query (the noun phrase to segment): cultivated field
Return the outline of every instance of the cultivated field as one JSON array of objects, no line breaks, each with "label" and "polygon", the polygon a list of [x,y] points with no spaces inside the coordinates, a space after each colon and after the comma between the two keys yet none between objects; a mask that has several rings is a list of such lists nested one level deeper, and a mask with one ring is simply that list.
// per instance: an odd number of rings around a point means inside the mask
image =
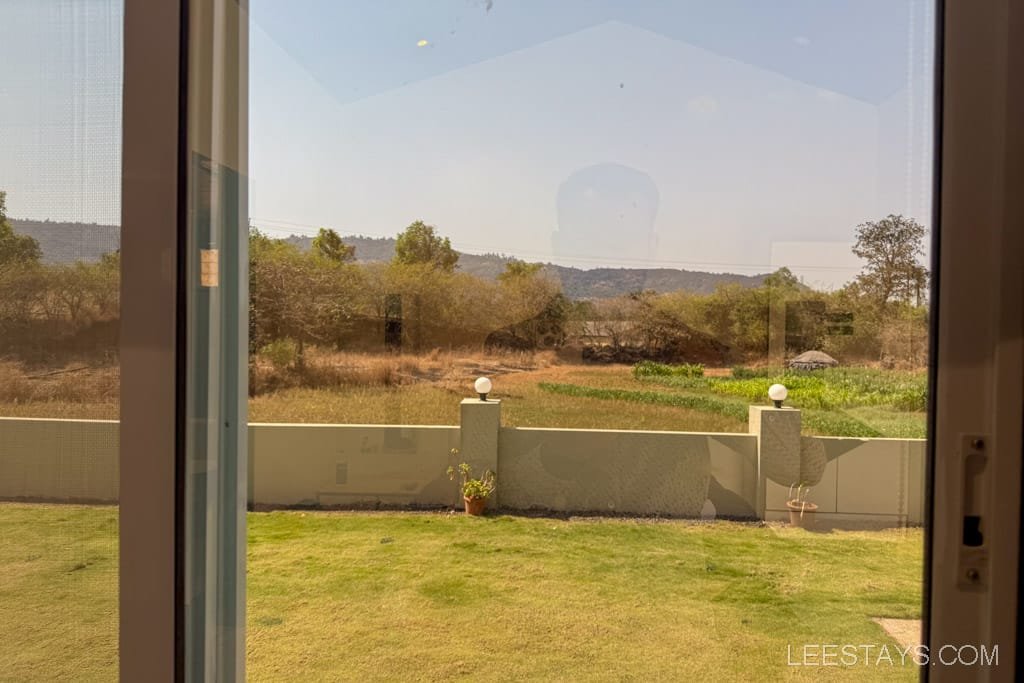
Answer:
[{"label": "cultivated field", "polygon": [[[923,371],[902,371],[873,368],[844,368],[806,373],[784,373],[777,368],[707,368],[696,374],[691,367],[645,363],[638,366],[586,364],[550,353],[465,354],[436,352],[419,356],[313,352],[308,354],[303,367],[276,367],[266,359],[258,359],[251,376],[250,420],[254,422],[457,424],[460,398],[472,396],[472,379],[483,374],[494,379],[493,397],[502,399],[504,424],[515,426],[733,432],[746,431],[747,405],[767,402],[767,387],[780,381],[791,389],[787,405],[802,407],[805,434],[923,438],[925,434],[926,377]],[[0,415],[108,419],[117,419],[117,368],[72,363],[53,368],[28,368],[11,362],[0,363]]]}]

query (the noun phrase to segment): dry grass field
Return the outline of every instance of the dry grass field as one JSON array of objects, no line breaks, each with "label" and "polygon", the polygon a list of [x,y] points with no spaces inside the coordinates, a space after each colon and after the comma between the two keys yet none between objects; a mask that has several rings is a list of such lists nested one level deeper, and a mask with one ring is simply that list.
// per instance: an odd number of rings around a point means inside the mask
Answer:
[{"label": "dry grass field", "polygon": [[[458,353],[435,351],[420,355],[383,355],[329,352],[312,349],[301,367],[280,368],[261,357],[252,367],[249,418],[254,422],[382,424],[457,424],[460,399],[473,396],[472,381],[483,374],[494,380],[493,397],[503,400],[503,423],[512,426],[726,432],[746,431],[746,406],[762,393],[756,379],[720,384],[732,376],[731,368],[709,368],[704,372],[708,382],[634,376],[631,366],[588,364],[552,353]],[[9,361],[0,363],[0,416],[96,419],[118,419],[118,367],[70,363],[59,367],[31,368]],[[873,404],[821,407],[806,407],[804,425],[807,434],[862,436],[924,437],[924,412]],[[866,380],[884,384],[909,374],[865,369]],[[790,405],[802,405],[800,388],[791,391]]]}]

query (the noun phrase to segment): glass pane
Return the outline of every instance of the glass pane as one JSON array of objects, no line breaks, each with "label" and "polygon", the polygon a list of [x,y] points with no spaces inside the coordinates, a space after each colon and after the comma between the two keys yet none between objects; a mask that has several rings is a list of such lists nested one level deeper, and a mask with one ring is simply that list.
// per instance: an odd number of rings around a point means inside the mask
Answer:
[{"label": "glass pane", "polygon": [[[756,680],[822,664],[822,648],[870,645],[829,663],[881,676],[917,674],[908,652],[920,633],[929,303],[935,7],[931,1],[799,3],[517,2],[456,0],[428,5],[312,2],[300,13],[272,2],[253,2],[250,59],[250,452],[249,665],[251,674],[446,679],[499,670],[511,678],[680,678],[713,673],[720,680]],[[447,473],[464,462],[473,480],[460,487]],[[488,516],[463,515],[483,496]]]},{"label": "glass pane", "polygon": [[119,282],[122,49],[122,2],[106,0],[79,2],[17,0],[0,5],[0,199],[0,656],[5,680],[117,680],[118,538]]},{"label": "glass pane", "polygon": [[232,0],[198,0],[189,6],[188,216],[185,241],[187,331],[185,372],[186,404],[184,491],[185,676],[187,680],[244,680],[244,644],[246,469],[246,362],[245,343],[247,290],[245,277],[247,261],[246,80],[248,19],[243,4]]}]

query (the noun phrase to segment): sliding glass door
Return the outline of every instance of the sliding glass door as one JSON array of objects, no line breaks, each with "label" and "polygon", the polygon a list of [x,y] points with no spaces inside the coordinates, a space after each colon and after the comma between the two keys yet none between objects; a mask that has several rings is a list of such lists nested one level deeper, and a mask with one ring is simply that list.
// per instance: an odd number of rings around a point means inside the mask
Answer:
[{"label": "sliding glass door", "polygon": [[[557,3],[450,2],[426,6],[315,2],[299,13],[272,2],[253,2],[250,53],[251,213],[250,386],[252,502],[248,606],[252,675],[460,678],[497,670],[514,679],[618,678],[746,680],[819,675],[835,665],[874,677],[915,677],[922,618],[931,306],[937,15],[933,1],[865,3]],[[463,498],[489,492],[483,520],[465,514]],[[466,464],[470,482],[450,481],[445,471]]]},{"label": "sliding glass door", "polygon": [[1006,2],[945,8],[928,0],[802,4],[449,2],[420,5],[129,0],[70,3],[12,2],[0,9],[3,108],[0,121],[0,647],[11,679],[127,680],[684,679],[999,677],[1014,678],[1013,619],[998,608],[1016,603],[1020,465],[1020,275],[1016,179],[1021,103],[1012,91],[1023,15]]}]

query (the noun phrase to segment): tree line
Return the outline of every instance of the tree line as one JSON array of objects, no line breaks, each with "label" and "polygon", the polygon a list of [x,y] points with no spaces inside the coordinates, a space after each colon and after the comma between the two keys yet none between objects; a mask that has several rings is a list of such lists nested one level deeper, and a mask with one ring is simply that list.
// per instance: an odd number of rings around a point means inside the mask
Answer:
[{"label": "tree line", "polygon": [[491,343],[526,349],[559,346],[566,340],[573,305],[562,294],[559,284],[537,265],[511,260],[495,282],[457,271],[458,252],[430,226],[417,220],[397,237],[394,258],[389,262],[356,263],[354,249],[345,245],[335,231],[322,228],[307,253],[287,241],[269,237],[254,227],[249,238],[250,268],[249,332],[250,352],[256,353],[269,344],[288,338],[298,347],[297,363],[302,363],[303,348],[310,344],[371,351],[393,348],[416,352],[437,348],[478,347]]},{"label": "tree line", "polygon": [[394,259],[388,263],[355,263],[355,254],[333,230],[321,229],[308,253],[253,229],[250,239],[250,341],[253,352],[281,338],[296,341],[300,352],[308,342],[365,351],[399,347],[410,351],[488,345],[525,350],[560,347],[569,343],[622,350],[605,359],[655,358],[733,363],[818,348],[843,359],[923,364],[927,353],[927,270],[920,264],[925,228],[911,219],[892,215],[857,226],[854,252],[866,262],[858,278],[833,292],[816,291],[803,284],[785,267],[765,277],[759,287],[723,284],[710,294],[640,291],[614,298],[574,301],[564,296],[559,282],[541,264],[510,260],[495,282],[457,271],[458,254],[433,226],[416,221],[397,237]]},{"label": "tree line", "polygon": [[[251,227],[249,237],[250,274],[249,339],[252,356],[282,341],[294,346],[294,364],[301,364],[308,345],[367,351],[398,350],[417,352],[441,348],[494,346],[527,350],[584,344],[624,350],[637,357],[734,362],[817,348],[846,360],[878,360],[920,364],[927,356],[927,270],[920,265],[925,229],[910,218],[894,215],[857,225],[854,252],[866,262],[860,276],[835,292],[818,292],[804,285],[785,267],[765,277],[759,287],[724,284],[710,294],[640,291],[607,300],[572,301],[563,294],[559,281],[541,264],[511,259],[495,281],[458,271],[459,254],[434,227],[417,220],[399,234],[391,262],[356,262],[356,250],[331,229],[321,229],[308,251]],[[98,263],[44,264],[36,240],[14,233],[6,217],[6,195],[0,191],[0,328],[6,346],[35,343],[40,338],[74,338],[93,328],[116,329],[119,306],[119,254],[107,254]]]},{"label": "tree line", "polygon": [[95,338],[87,345],[105,347],[109,351],[116,351],[117,329],[120,301],[120,258],[118,253],[106,254],[96,263],[79,262],[62,264],[43,264],[39,245],[35,239],[14,233],[6,214],[6,193],[0,190],[0,292],[0,350],[15,348],[45,351],[39,340],[73,340],[84,331],[92,331]]}]

